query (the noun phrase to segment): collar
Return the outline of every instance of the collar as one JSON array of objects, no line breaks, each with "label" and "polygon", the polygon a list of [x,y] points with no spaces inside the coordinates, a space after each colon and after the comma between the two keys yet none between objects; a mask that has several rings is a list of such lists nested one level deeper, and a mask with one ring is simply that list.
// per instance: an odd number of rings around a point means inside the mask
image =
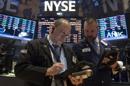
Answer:
[{"label": "collar", "polygon": [[96,39],[94,41],[97,43],[99,43],[99,38],[97,36]]},{"label": "collar", "polygon": [[[51,39],[49,34],[47,37],[47,39],[48,41],[51,46],[54,44],[55,45],[56,45]],[[63,45],[61,44],[62,45],[57,45],[60,47]]]},{"label": "collar", "polygon": [[48,41],[51,46],[53,45],[51,44],[54,44],[50,38],[50,35],[48,35],[47,38]]}]

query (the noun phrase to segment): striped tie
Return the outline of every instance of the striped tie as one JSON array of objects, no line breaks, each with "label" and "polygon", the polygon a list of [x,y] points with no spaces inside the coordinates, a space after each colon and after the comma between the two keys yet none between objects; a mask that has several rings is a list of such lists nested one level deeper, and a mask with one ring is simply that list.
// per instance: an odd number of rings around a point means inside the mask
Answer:
[{"label": "striped tie", "polygon": [[54,51],[53,52],[55,58],[59,63],[60,61],[61,48],[60,46],[56,45],[53,44]]}]

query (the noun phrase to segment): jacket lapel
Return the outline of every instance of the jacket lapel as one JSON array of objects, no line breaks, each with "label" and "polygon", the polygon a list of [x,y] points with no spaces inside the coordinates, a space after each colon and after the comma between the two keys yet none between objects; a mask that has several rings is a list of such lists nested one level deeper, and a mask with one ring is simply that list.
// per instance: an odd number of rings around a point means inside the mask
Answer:
[{"label": "jacket lapel", "polygon": [[41,44],[41,50],[46,53],[46,54],[49,58],[52,62],[52,60],[51,56],[52,58],[51,53],[49,47],[49,43],[47,39],[48,38],[45,38],[40,40]]}]

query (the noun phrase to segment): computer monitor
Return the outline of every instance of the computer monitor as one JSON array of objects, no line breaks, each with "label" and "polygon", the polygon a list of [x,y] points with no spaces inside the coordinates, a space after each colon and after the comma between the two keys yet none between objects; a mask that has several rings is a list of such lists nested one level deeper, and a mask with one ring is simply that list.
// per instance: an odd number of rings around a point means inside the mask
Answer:
[{"label": "computer monitor", "polygon": [[109,17],[98,19],[97,20],[99,27],[99,35],[102,40],[110,41],[123,39],[127,39],[128,37],[128,29],[127,25],[126,18],[125,14],[120,15],[112,16]]},{"label": "computer monitor", "polygon": [[29,41],[27,40],[31,40],[35,37],[34,36],[36,25],[36,21],[31,20],[17,17],[7,15],[3,14],[0,14],[0,37],[12,38],[13,39],[25,40]]},{"label": "computer monitor", "polygon": [[[82,37],[81,32],[82,34],[81,24],[81,20],[76,18],[67,18],[70,22],[72,30],[71,28],[71,32],[70,35],[71,36],[67,37],[66,42],[69,43],[76,43],[80,41]],[[38,36],[36,37],[41,38],[42,38],[49,34],[50,30],[51,30],[52,26],[54,23],[54,21],[58,18],[42,18],[38,23],[38,34],[37,32]]]}]

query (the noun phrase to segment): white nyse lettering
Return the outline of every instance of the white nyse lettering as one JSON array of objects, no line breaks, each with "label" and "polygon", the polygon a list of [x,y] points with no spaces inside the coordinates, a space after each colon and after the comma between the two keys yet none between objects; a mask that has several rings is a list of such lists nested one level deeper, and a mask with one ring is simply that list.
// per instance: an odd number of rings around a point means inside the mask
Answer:
[{"label": "white nyse lettering", "polygon": [[113,11],[117,11],[118,9],[118,1],[120,0],[102,0],[103,2],[103,7],[104,13],[107,13],[108,6],[107,8],[108,5],[112,10]]},{"label": "white nyse lettering", "polygon": [[[76,2],[74,1],[44,1],[44,11],[76,11],[75,6]],[[54,8],[56,9],[53,9]]]},{"label": "white nyse lettering", "polygon": [[58,2],[58,3],[55,1],[53,2],[55,7],[56,7],[56,11],[59,11],[59,7],[61,3],[61,1]]},{"label": "white nyse lettering", "polygon": [[[70,1],[69,4],[69,11],[76,11],[75,8],[75,1]],[[73,10],[73,8],[74,8],[74,9]]]},{"label": "white nyse lettering", "polygon": [[50,2],[49,1],[45,1],[44,4],[44,11],[48,11],[46,10],[49,9],[49,11],[53,11],[53,2],[48,3]]},{"label": "white nyse lettering", "polygon": [[65,5],[69,2],[67,1],[63,1],[61,5],[65,8],[60,10],[63,11],[67,11],[68,9],[67,5]]},{"label": "white nyse lettering", "polygon": [[12,12],[16,13],[16,9],[11,9],[11,5],[17,6],[18,5],[14,3],[16,2],[12,3],[14,2],[11,2],[11,0],[7,0],[7,5],[6,10]]}]

